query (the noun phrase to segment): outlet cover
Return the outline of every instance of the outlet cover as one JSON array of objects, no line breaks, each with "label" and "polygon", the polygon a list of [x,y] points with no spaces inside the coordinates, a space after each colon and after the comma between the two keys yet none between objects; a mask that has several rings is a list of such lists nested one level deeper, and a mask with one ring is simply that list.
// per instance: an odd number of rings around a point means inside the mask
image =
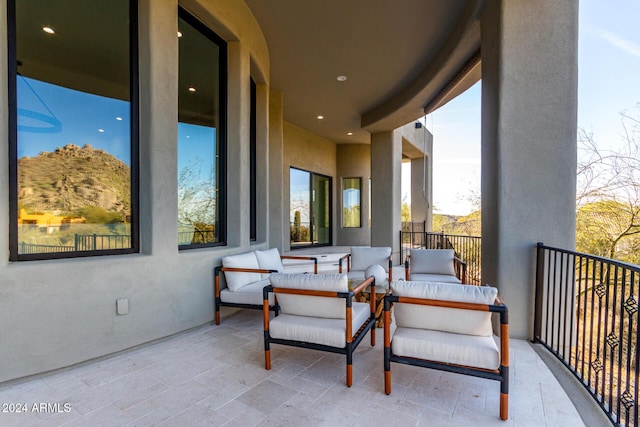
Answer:
[{"label": "outlet cover", "polygon": [[116,314],[119,315],[124,315],[128,314],[129,310],[129,303],[127,298],[116,299]]}]

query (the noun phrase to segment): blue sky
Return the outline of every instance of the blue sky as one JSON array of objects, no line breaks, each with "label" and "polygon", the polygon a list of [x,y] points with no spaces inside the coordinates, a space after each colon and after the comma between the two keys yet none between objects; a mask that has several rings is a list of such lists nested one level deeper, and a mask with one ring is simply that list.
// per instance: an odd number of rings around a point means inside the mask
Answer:
[{"label": "blue sky", "polygon": [[17,81],[18,103],[18,159],[24,156],[35,157],[41,152],[53,152],[56,148],[69,144],[73,144],[81,147],[88,143],[94,148],[105,150],[130,165],[129,111],[129,102],[90,94],[19,76]]},{"label": "blue sky", "polygon": [[[618,0],[614,2],[588,0],[580,2],[579,33],[578,126],[593,134],[595,140],[599,146],[615,146],[620,141],[622,129],[619,112],[633,110],[640,101],[640,0]],[[438,213],[465,215],[474,209],[468,202],[468,195],[473,192],[480,193],[480,116],[481,84],[479,83],[447,105],[426,117],[426,126],[434,135],[434,207]],[[409,174],[403,170],[403,193],[410,202],[408,186]]]}]

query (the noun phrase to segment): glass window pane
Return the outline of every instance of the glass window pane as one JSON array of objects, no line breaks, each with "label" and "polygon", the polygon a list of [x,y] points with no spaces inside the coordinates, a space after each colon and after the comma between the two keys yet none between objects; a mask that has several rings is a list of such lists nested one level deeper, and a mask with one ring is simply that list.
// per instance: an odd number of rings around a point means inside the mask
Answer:
[{"label": "glass window pane", "polygon": [[291,227],[290,232],[291,246],[303,245],[307,245],[311,243],[311,221],[310,217],[311,211],[310,201],[311,201],[310,173],[299,169],[291,168],[290,171],[290,221]]},{"label": "glass window pane", "polygon": [[361,227],[361,178],[343,178],[343,227],[347,228],[352,227]]},{"label": "glass window pane", "polygon": [[132,197],[137,155],[137,141],[132,139],[132,80],[131,73],[130,6],[128,0],[115,0],[107,2],[100,0],[34,0],[15,2],[15,50],[17,68],[15,75],[16,162],[15,166],[17,205],[11,205],[17,216],[17,232],[12,248],[12,259],[26,259],[20,255],[39,258],[73,256],[73,252],[133,252],[137,247],[137,236],[133,236],[137,201]]},{"label": "glass window pane", "polygon": [[178,226],[179,244],[183,247],[215,244],[223,242],[221,182],[222,175],[223,154],[222,112],[221,75],[223,55],[222,43],[210,30],[180,9],[179,28],[179,69],[178,124]]}]

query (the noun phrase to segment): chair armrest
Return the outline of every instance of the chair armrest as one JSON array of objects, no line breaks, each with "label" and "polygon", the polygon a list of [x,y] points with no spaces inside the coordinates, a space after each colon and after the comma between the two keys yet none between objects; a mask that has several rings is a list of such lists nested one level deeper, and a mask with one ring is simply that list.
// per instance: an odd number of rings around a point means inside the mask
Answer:
[{"label": "chair armrest", "polygon": [[307,256],[301,256],[285,255],[281,255],[280,258],[283,259],[304,260],[309,260],[314,262],[314,274],[318,274],[318,262],[317,257]]},{"label": "chair armrest", "polygon": [[347,272],[349,272],[351,268],[350,267],[350,259],[351,255],[349,254],[345,254],[345,255],[339,258],[339,273],[342,274],[343,270],[343,260],[347,259],[346,260],[347,264]]},{"label": "chair armrest", "polygon": [[466,284],[466,275],[467,267],[466,262],[465,262],[461,259],[455,255],[454,260],[454,269],[455,269],[459,279],[460,279],[463,284]]},{"label": "chair armrest", "polygon": [[220,272],[244,272],[266,274],[275,273],[279,272],[277,270],[265,269],[238,268],[236,268],[217,266],[219,267],[215,267],[214,280],[214,296],[219,298],[220,294],[220,282],[219,280]]},{"label": "chair armrest", "polygon": [[375,281],[374,277],[369,277],[362,282],[356,287],[350,292],[352,292],[354,296],[358,294],[363,291],[366,287],[370,286],[373,288],[372,291],[375,291]]}]

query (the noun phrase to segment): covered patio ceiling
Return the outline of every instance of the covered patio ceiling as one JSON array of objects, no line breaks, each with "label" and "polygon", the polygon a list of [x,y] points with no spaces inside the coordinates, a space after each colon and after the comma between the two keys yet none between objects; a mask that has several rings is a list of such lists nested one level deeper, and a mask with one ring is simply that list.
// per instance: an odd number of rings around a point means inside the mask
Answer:
[{"label": "covered patio ceiling", "polygon": [[[480,14],[485,0],[377,0],[326,0],[319,2],[292,0],[246,0],[263,31],[268,45],[271,61],[271,88],[283,92],[285,121],[339,143],[370,143],[370,132],[391,130],[414,120],[444,104],[480,80]],[[339,81],[338,76],[345,76],[347,80]]]}]

